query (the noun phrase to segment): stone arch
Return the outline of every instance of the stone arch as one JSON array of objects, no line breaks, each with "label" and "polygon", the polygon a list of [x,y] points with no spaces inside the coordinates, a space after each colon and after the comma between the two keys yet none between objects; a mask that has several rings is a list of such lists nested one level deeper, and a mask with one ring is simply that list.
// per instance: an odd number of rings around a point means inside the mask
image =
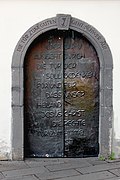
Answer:
[{"label": "stone arch", "polygon": [[19,41],[15,49],[12,60],[12,159],[17,160],[23,160],[24,158],[24,101],[24,85],[23,81],[24,59],[26,52],[31,43],[41,34],[53,29],[64,30],[72,29],[80,33],[88,39],[94,47],[99,57],[100,65],[100,105],[99,110],[100,108],[99,117],[99,145],[100,143],[99,155],[106,157],[111,153],[112,125],[112,114],[113,110],[112,103],[112,74],[113,64],[112,57],[110,49],[103,36],[92,26],[80,20],[65,14],[58,14],[56,17],[50,18],[36,24],[26,31]]}]

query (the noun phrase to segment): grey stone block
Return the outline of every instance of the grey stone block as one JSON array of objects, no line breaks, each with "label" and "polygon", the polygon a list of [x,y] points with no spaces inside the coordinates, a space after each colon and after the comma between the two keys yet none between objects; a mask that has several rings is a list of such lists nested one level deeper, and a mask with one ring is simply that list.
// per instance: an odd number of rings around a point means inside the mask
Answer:
[{"label": "grey stone block", "polygon": [[108,128],[112,128],[112,124],[113,114],[113,108],[111,107],[105,107],[104,110],[104,115],[106,123],[108,127]]},{"label": "grey stone block", "polygon": [[51,165],[64,163],[64,161],[62,158],[60,162],[59,160],[55,158],[56,159],[50,159],[52,158],[48,159],[46,159],[42,158],[44,159],[39,159],[35,160],[37,159],[33,160],[25,160],[25,163],[30,167],[37,167],[43,165],[41,166]]},{"label": "grey stone block", "polygon": [[2,180],[38,180],[38,178],[37,178],[33,175],[27,175],[29,176],[16,177],[9,178],[5,178]]},{"label": "grey stone block", "polygon": [[24,140],[23,133],[23,107],[13,107],[12,110],[12,155],[14,160],[21,160],[23,157],[23,138]]},{"label": "grey stone block", "polygon": [[113,115],[113,110],[112,112],[113,108],[114,107],[104,107],[104,115],[106,118],[114,116]]},{"label": "grey stone block", "polygon": [[71,15],[63,14],[57,14],[56,20],[57,24],[59,30],[68,30],[69,28],[71,17]]},{"label": "grey stone block", "polygon": [[101,115],[101,117],[104,117],[104,107],[102,106],[101,105],[99,111]]},{"label": "grey stone block", "polygon": [[104,75],[105,73],[104,80],[104,85],[105,89],[112,89],[112,82],[113,84],[112,79],[112,70],[110,67],[108,70],[108,68],[104,70]]},{"label": "grey stone block", "polygon": [[[103,172],[93,173],[91,174],[76,176],[64,178],[64,180],[73,180],[73,179],[76,180],[102,180],[109,179],[116,176],[113,175],[113,174],[107,171],[105,171]],[[62,178],[60,179],[56,179],[59,180],[63,180]]]},{"label": "grey stone block", "polygon": [[87,158],[63,158],[65,164],[66,163],[77,164],[81,164],[85,162],[88,162]]},{"label": "grey stone block", "polygon": [[19,77],[20,73],[20,69],[18,68],[12,68],[12,86],[15,87],[17,86],[18,88],[20,86]]},{"label": "grey stone block", "polygon": [[120,168],[118,169],[109,170],[109,171],[117,176],[120,176]]},{"label": "grey stone block", "polygon": [[70,170],[59,171],[53,172],[51,172],[40,174],[35,175],[41,179],[41,180],[45,180],[54,179],[61,178],[70,177],[78,175],[80,176],[80,173],[72,169]]},{"label": "grey stone block", "polygon": [[100,92],[100,106],[104,107],[104,89],[101,89]]},{"label": "grey stone block", "polygon": [[28,167],[29,166],[24,163],[26,162],[20,161],[1,161],[0,164],[0,171],[6,171],[10,170],[23,169]]},{"label": "grey stone block", "polygon": [[20,41],[19,40],[18,45],[16,46],[13,56],[12,60],[13,58],[14,60],[12,62],[12,69],[15,68],[19,68],[21,63],[20,62],[20,57],[21,55],[19,51],[17,51],[17,48],[19,47],[16,47],[19,46]]},{"label": "grey stone block", "polygon": [[109,48],[108,46],[108,48],[105,52],[104,50],[104,57],[105,61],[104,59],[105,65],[104,63],[105,67],[105,68],[109,68],[113,69],[113,61],[111,52]]},{"label": "grey stone block", "polygon": [[68,163],[61,164],[49,166],[46,166],[48,170],[49,169],[51,171],[57,171],[61,170],[70,169],[75,168],[73,169],[80,167],[86,167],[91,165],[87,162],[86,162],[82,161],[84,162],[76,161],[71,163],[70,162]]},{"label": "grey stone block", "polygon": [[12,106],[20,106],[20,89],[21,91],[20,87],[12,87]]},{"label": "grey stone block", "polygon": [[109,141],[106,145],[105,141],[101,143],[99,152],[99,156],[104,156],[102,157],[108,158],[108,157],[110,153],[110,148],[108,147],[109,145]]},{"label": "grey stone block", "polygon": [[100,88],[103,89],[104,87],[104,68],[102,66],[100,69],[100,80],[99,78],[100,84]]},{"label": "grey stone block", "polygon": [[100,158],[87,158],[87,160],[90,164],[94,166],[97,165],[103,164],[107,164],[107,162],[99,159]]},{"label": "grey stone block", "polygon": [[[107,117],[106,119],[104,115],[101,119],[101,128],[100,126],[101,130],[101,137],[103,142],[105,140],[106,142],[106,138],[109,138],[108,136],[109,134],[109,123],[106,121],[108,121]],[[105,137],[105,135],[106,135],[106,136]],[[107,139],[107,140],[108,140],[109,139]]]},{"label": "grey stone block", "polygon": [[78,171],[83,174],[86,174],[96,172],[105,171],[115,169],[120,167],[120,162],[118,163],[114,163],[116,164],[112,163],[104,164],[93,166],[82,168],[77,168],[77,172]]},{"label": "grey stone block", "polygon": [[13,68],[12,71],[12,105],[15,106],[22,106],[23,104],[23,68]]},{"label": "grey stone block", "polygon": [[4,178],[4,177],[0,172],[0,180]]},{"label": "grey stone block", "polygon": [[9,177],[19,177],[27,175],[31,175],[35,174],[48,172],[48,171],[45,167],[41,166],[40,167],[32,168],[21,169],[17,170],[5,171],[3,173],[4,176],[8,178]]},{"label": "grey stone block", "polygon": [[112,100],[112,90],[110,89],[105,89],[104,92],[104,106],[107,107],[112,107],[112,103],[113,105]]},{"label": "grey stone block", "polygon": [[115,178],[111,178],[108,180],[120,180],[120,177],[116,177]]},{"label": "grey stone block", "polygon": [[108,156],[110,153],[110,147],[109,149],[110,145],[109,142],[110,144],[110,138],[109,140],[110,136],[110,133],[108,120],[105,119],[105,117],[101,117],[101,121],[100,128],[101,129],[100,136],[100,155],[104,156],[104,157],[108,158]]}]

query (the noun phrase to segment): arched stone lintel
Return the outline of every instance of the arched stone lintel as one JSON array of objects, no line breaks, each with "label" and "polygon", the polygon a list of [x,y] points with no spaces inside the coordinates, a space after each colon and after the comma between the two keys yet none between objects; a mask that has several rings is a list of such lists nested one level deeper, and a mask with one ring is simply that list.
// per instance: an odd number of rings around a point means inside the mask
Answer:
[{"label": "arched stone lintel", "polygon": [[[100,57],[100,53],[104,58],[109,58],[109,62],[108,60],[103,60],[101,61],[105,61],[100,63],[101,67],[103,65],[106,67],[111,68],[112,60],[112,56],[108,45],[105,40],[105,39],[98,30],[97,30],[92,26],[78,19],[74,18],[69,15],[58,14],[56,17],[48,19],[45,20],[36,24],[26,31],[22,37],[20,39],[15,49],[13,56],[12,67],[22,67],[23,63],[22,60],[21,60],[21,64],[19,63],[19,59],[21,59],[21,55],[22,54],[24,55],[27,49],[33,40],[41,34],[53,29],[68,30],[69,28],[81,33],[91,42],[96,49],[97,52]],[[62,24],[61,22],[61,18],[65,19],[66,18],[67,19],[68,17],[68,20],[65,21],[69,23],[68,24],[60,28],[60,25],[58,24]],[[99,53],[98,51],[102,50]],[[63,17],[65,16],[65,18]]]},{"label": "arched stone lintel", "polygon": [[80,20],[75,18],[70,15],[64,14],[58,14],[56,17],[50,18],[36,24],[26,31],[19,41],[15,49],[12,60],[12,158],[15,160],[20,160],[24,158],[24,136],[23,132],[24,116],[23,117],[24,99],[23,101],[24,93],[23,95],[24,89],[23,85],[24,77],[23,79],[24,58],[27,50],[31,43],[41,34],[54,29],[63,30],[67,30],[71,29],[76,31],[80,33],[84,36],[89,40],[96,50],[99,58],[100,64],[100,105],[99,132],[100,154],[106,157],[110,154],[111,150],[111,138],[112,118],[113,107],[112,106],[112,74],[113,64],[111,52],[109,47],[101,33],[92,26]]}]

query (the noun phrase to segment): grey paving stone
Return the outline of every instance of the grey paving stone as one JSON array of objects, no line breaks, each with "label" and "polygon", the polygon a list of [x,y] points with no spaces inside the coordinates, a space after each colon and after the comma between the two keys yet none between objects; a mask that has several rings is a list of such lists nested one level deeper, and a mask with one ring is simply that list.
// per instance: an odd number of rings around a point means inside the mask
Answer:
[{"label": "grey paving stone", "polygon": [[107,171],[103,171],[105,172],[100,172],[88,174],[84,175],[76,176],[69,177],[56,179],[59,180],[102,180],[109,179],[116,176],[113,175],[113,174]]},{"label": "grey paving stone", "polygon": [[[36,167],[40,165],[44,165],[42,166],[47,165],[59,164],[64,163],[75,163],[75,162],[79,163],[88,162],[88,159],[90,158],[43,158],[41,159],[37,158],[31,159],[32,158],[25,160],[25,163],[30,167]],[[98,157],[96,160],[97,162]]]},{"label": "grey paving stone", "polygon": [[73,170],[66,170],[62,171],[50,172],[41,174],[37,174],[35,175],[41,179],[39,180],[47,180],[59,178],[64,178],[62,177],[66,178],[64,177],[69,177],[77,175],[80,175],[80,173],[72,169]]},{"label": "grey paving stone", "polygon": [[52,165],[49,165],[45,167],[51,171],[56,171],[68,169],[76,168],[83,167],[87,167],[91,165],[85,161],[86,162],[79,161],[75,161],[73,162],[72,160],[72,162],[61,164],[54,165],[56,164]]},{"label": "grey paving stone", "polygon": [[91,166],[83,168],[78,168],[77,171],[82,172],[80,173],[85,174],[95,172],[103,171],[115,169],[120,168],[120,162],[118,163],[112,163],[102,164],[94,166]]},{"label": "grey paving stone", "polygon": [[3,179],[4,176],[0,173],[0,180]]},{"label": "grey paving stone", "polygon": [[24,163],[26,162],[20,161],[0,161],[0,171],[12,170],[19,169],[23,169],[29,167]]},{"label": "grey paving stone", "polygon": [[110,159],[106,160],[108,163],[115,163],[120,162],[120,159],[108,160]]},{"label": "grey paving stone", "polygon": [[55,162],[60,162],[58,161],[65,158],[28,158],[24,160],[26,161],[24,162],[52,162],[50,161]]},{"label": "grey paving stone", "polygon": [[111,178],[108,180],[120,180],[120,177],[115,177],[117,178]]},{"label": "grey paving stone", "polygon": [[120,168],[118,169],[108,170],[117,176],[120,176]]},{"label": "grey paving stone", "polygon": [[94,165],[107,164],[108,162],[101,160],[97,158],[88,158],[86,159],[88,163],[89,162],[91,165],[95,166]]},{"label": "grey paving stone", "polygon": [[64,162],[67,163],[72,163],[76,162],[79,163],[88,162],[88,159],[86,158],[63,158]]},{"label": "grey paving stone", "polygon": [[30,167],[37,167],[42,165],[43,166],[48,165],[59,164],[64,163],[64,160],[54,159],[50,159],[52,158],[48,159],[42,158],[44,159],[37,159],[35,160],[29,159],[24,162]]},{"label": "grey paving stone", "polygon": [[4,171],[3,174],[5,177],[16,177],[14,176],[18,177],[16,176],[20,177],[18,176],[22,177],[20,176],[31,175],[41,173],[48,172],[48,171],[45,167],[41,166],[39,167],[34,168],[22,169],[16,170]]},{"label": "grey paving stone", "polygon": [[5,178],[2,180],[38,180],[38,178],[33,175],[29,175],[29,176],[15,177],[9,178]]}]

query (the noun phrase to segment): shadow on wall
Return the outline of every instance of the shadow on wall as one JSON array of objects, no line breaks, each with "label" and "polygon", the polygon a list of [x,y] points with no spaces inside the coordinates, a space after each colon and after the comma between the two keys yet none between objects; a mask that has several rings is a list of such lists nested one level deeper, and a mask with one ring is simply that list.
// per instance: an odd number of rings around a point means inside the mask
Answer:
[{"label": "shadow on wall", "polygon": [[115,139],[115,137],[114,135],[113,142],[113,149],[112,147],[114,154],[115,152],[115,158],[120,158],[120,139]]},{"label": "shadow on wall", "polygon": [[[115,154],[115,158],[120,158],[120,140],[117,136],[116,134],[116,130],[117,130],[118,133],[120,131],[118,130],[117,129],[118,128],[119,128],[118,122],[118,118],[115,118],[114,116],[113,129],[113,135],[112,146],[112,150]],[[116,125],[117,123],[117,127]]]},{"label": "shadow on wall", "polygon": [[8,142],[3,141],[5,140],[0,140],[0,160],[10,160],[11,159],[10,156],[10,148],[7,143]]}]

